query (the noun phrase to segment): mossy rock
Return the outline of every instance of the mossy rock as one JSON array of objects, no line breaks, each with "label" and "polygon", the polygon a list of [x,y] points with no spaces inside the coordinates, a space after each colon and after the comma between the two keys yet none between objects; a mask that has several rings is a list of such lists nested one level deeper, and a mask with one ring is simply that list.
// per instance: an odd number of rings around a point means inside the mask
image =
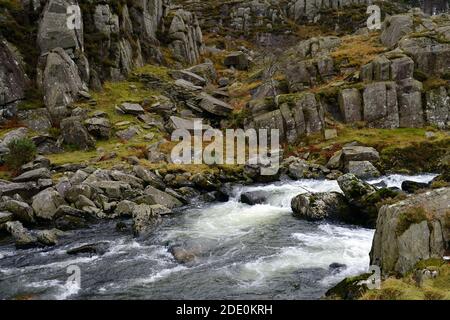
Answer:
[{"label": "mossy rock", "polygon": [[346,278],[340,282],[335,286],[327,291],[325,295],[326,299],[343,300],[356,300],[363,296],[368,289],[367,284],[361,284],[361,281],[365,281],[373,274],[368,273],[357,276]]}]

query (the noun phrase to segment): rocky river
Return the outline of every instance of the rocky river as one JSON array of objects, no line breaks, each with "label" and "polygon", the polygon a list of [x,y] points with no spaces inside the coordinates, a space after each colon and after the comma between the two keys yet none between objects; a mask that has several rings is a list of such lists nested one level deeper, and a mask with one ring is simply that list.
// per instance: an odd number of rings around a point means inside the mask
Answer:
[{"label": "rocky river", "polygon": [[[56,247],[16,250],[13,243],[0,243],[0,299],[22,298],[45,299],[318,299],[332,286],[345,277],[365,272],[369,265],[369,256],[374,230],[326,221],[310,222],[293,217],[290,205],[291,199],[298,194],[306,191],[317,192],[340,191],[337,181],[323,180],[289,180],[272,184],[249,186],[235,185],[229,189],[230,200],[224,203],[198,204],[183,208],[173,215],[164,217],[162,224],[146,239],[133,238],[131,234],[118,232],[113,221],[103,221],[86,229],[73,231],[62,238]],[[436,175],[427,174],[414,176],[390,175],[369,182],[374,184],[382,181],[389,187],[399,187],[404,179],[427,183]],[[259,190],[267,195],[265,203],[252,206],[239,202],[241,192]],[[71,255],[67,251],[88,244],[94,244],[95,251]],[[70,265],[80,269],[80,285],[69,280]],[[178,248],[183,254],[174,255]]]}]

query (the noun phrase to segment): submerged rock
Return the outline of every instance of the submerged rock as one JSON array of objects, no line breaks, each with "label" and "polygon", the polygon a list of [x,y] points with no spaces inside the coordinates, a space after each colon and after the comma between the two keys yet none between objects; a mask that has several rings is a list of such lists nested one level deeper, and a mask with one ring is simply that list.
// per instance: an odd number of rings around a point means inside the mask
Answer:
[{"label": "submerged rock", "polygon": [[266,202],[267,200],[267,193],[260,191],[253,191],[251,192],[246,192],[242,193],[240,198],[240,202],[251,205],[262,204]]},{"label": "submerged rock", "polygon": [[28,229],[24,228],[22,224],[20,222],[16,221],[10,221],[5,223],[6,229],[13,237],[14,238],[16,247],[19,248],[23,249],[33,247],[38,245],[37,238],[31,234],[31,233]]}]

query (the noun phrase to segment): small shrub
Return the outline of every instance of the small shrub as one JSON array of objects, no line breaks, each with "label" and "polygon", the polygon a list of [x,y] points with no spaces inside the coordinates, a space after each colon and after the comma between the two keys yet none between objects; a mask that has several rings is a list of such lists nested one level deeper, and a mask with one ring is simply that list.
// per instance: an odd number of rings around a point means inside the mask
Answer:
[{"label": "small shrub", "polygon": [[401,212],[398,218],[398,222],[396,231],[398,235],[400,235],[404,233],[413,224],[417,224],[423,221],[428,221],[427,213],[423,207],[415,207],[407,209],[405,211]]},{"label": "small shrub", "polygon": [[36,147],[34,143],[30,139],[26,138],[22,138],[20,139],[16,139],[9,143],[8,146],[9,150],[9,154],[5,158],[5,162],[7,166],[13,169],[17,169],[24,164],[29,162],[35,158],[36,152]]}]

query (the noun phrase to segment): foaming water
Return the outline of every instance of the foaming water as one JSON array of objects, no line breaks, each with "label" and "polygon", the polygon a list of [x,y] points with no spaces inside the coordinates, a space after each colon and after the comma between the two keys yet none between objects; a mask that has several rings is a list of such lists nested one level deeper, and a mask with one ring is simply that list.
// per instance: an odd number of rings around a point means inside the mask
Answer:
[{"label": "foaming water", "polygon": [[[336,181],[300,180],[253,186],[234,186],[230,192],[230,200],[225,203],[206,204],[185,208],[179,213],[165,218],[159,228],[147,239],[135,239],[128,233],[120,233],[115,230],[115,221],[103,222],[88,229],[75,231],[54,248],[41,248],[16,251],[10,243],[0,247],[0,298],[9,299],[24,295],[37,299],[314,299],[321,297],[329,287],[346,277],[367,271],[369,264],[369,254],[374,231],[352,226],[322,222],[314,223],[296,219],[292,215],[290,204],[292,197],[305,192],[317,192],[340,191]],[[427,183],[436,175],[429,174],[417,176],[394,175],[369,181],[374,184],[383,181],[388,187],[399,187],[404,179]],[[65,251],[87,244],[100,242],[106,247],[106,251],[93,255],[70,256]],[[263,193],[266,199],[265,203],[252,206],[238,202],[242,193],[256,191]],[[172,246],[181,247],[193,257],[184,263],[175,260],[169,250]],[[81,286],[69,281],[68,267],[77,265],[81,271]],[[329,268],[332,264],[340,268]]]}]

